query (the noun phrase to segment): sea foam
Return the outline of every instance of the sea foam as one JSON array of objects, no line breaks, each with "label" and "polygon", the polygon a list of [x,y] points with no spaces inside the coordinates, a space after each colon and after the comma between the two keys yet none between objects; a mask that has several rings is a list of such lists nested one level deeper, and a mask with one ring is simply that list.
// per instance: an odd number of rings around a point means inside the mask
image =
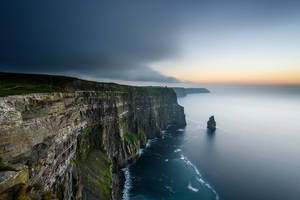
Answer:
[{"label": "sea foam", "polygon": [[175,153],[180,152],[182,150],[178,148],[179,149],[174,150]]},{"label": "sea foam", "polygon": [[[129,167],[131,166],[127,166],[127,167],[122,169],[123,172],[125,177],[125,182],[123,192],[122,200],[129,200],[129,192],[132,186],[130,175]],[[154,139],[149,139],[146,144],[146,148],[149,148],[150,147],[152,143],[158,140],[158,138],[152,138]],[[145,149],[141,148],[143,149],[140,149],[139,153],[139,157],[143,154]]]},{"label": "sea foam", "polygon": [[[216,200],[219,200],[219,197],[217,193],[212,187],[209,183],[205,182],[202,178],[202,176],[196,166],[182,154],[180,156],[181,161],[182,160],[195,171],[197,176],[196,179],[198,182],[206,187],[210,190],[212,191],[212,192],[215,196]],[[189,189],[194,191],[195,192],[196,192],[195,189],[198,190],[199,190],[199,189],[192,187],[191,182],[188,186]]]},{"label": "sea foam", "polygon": [[129,193],[131,186],[131,181],[130,176],[129,167],[124,168],[122,169],[125,176],[125,183],[124,187],[122,200],[129,200]]},{"label": "sea foam", "polygon": [[192,190],[194,192],[198,192],[200,190],[198,189],[194,187],[193,187],[191,183],[188,184],[188,189]]}]

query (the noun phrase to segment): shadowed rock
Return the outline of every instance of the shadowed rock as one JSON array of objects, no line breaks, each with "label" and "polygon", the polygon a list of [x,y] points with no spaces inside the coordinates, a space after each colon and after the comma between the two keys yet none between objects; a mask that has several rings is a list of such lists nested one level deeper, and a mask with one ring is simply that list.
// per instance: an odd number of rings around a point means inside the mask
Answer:
[{"label": "shadowed rock", "polygon": [[[182,127],[186,125],[184,108],[178,105],[175,92],[169,88],[153,88],[135,87],[110,83],[99,83],[67,77],[43,75],[0,73],[0,82],[10,86],[2,90],[0,86],[0,199],[31,199],[30,195],[35,195],[36,191],[30,189],[37,183],[43,197],[44,188],[50,189],[47,196],[56,195],[58,199],[113,199],[118,200],[122,198],[125,179],[122,169],[137,158],[142,147],[146,146],[147,140],[162,136],[162,130],[169,125],[175,125]],[[15,198],[14,193],[20,193],[21,198]],[[9,85],[21,86],[14,88]]]},{"label": "shadowed rock", "polygon": [[215,122],[214,116],[211,116],[208,121],[207,124],[207,128],[210,130],[214,131],[216,128],[216,120]]}]

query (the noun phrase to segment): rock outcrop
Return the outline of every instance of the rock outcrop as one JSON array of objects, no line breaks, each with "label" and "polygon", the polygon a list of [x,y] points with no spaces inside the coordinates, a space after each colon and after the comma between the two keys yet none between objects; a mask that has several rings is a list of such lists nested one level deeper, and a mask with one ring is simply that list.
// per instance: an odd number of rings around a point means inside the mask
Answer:
[{"label": "rock outcrop", "polygon": [[207,124],[207,128],[212,131],[216,130],[216,122],[214,118],[214,116],[211,116],[208,121]]},{"label": "rock outcrop", "polygon": [[24,194],[32,197],[35,193],[30,192],[34,185],[42,191],[41,195],[50,194],[59,199],[121,199],[124,181],[124,176],[121,169],[137,157],[140,148],[145,146],[148,139],[161,136],[161,130],[166,128],[170,124],[185,126],[185,117],[183,107],[178,105],[176,95],[172,89],[164,88],[143,88],[76,80],[66,85],[63,92],[37,93],[0,97],[0,156],[2,160],[0,164],[12,167],[0,171],[0,198],[14,199],[9,194],[14,186],[19,192],[25,190]]},{"label": "rock outcrop", "polygon": [[211,92],[207,89],[205,88],[190,88],[176,87],[171,88],[174,90],[178,98],[179,97],[184,97],[188,95],[189,94],[194,94],[205,93],[209,93]]}]

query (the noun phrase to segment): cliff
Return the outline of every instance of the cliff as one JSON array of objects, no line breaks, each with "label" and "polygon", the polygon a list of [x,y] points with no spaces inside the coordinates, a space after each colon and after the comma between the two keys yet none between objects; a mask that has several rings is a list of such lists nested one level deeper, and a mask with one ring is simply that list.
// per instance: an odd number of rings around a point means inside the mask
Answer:
[{"label": "cliff", "polygon": [[140,148],[145,146],[147,139],[161,136],[161,130],[170,124],[185,126],[185,118],[183,108],[177,104],[177,99],[173,90],[166,88],[151,88],[133,87],[109,83],[100,83],[65,77],[41,75],[14,74],[0,73],[0,133],[0,199],[117,199],[121,199],[124,181],[124,176],[121,169],[137,157]]},{"label": "cliff", "polygon": [[184,97],[188,95],[188,94],[203,93],[210,93],[210,91],[208,89],[204,88],[190,88],[176,87],[171,88],[173,89],[177,96],[178,97]]}]

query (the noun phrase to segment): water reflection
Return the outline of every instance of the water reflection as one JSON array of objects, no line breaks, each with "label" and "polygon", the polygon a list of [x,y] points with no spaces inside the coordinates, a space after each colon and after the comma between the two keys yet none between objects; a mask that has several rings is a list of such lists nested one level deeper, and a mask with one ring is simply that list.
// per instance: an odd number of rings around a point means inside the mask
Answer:
[{"label": "water reflection", "polygon": [[[277,94],[272,95],[252,94],[224,93],[220,94],[212,93],[209,95],[190,95],[180,100],[180,104],[184,106],[188,121],[185,133],[186,138],[184,143],[185,155],[194,163],[205,178],[218,192],[222,200],[263,200],[270,199],[274,200],[291,199],[300,199],[300,175],[299,171],[300,161],[299,157],[300,149],[299,143],[300,139],[300,126],[299,122],[300,118],[300,95],[293,94],[289,97],[285,92],[283,95]],[[212,112],[218,119],[218,128],[214,133],[206,129],[206,122]]]},{"label": "water reflection", "polygon": [[209,143],[213,144],[211,143],[214,143],[216,132],[216,130],[206,129],[206,139]]}]

